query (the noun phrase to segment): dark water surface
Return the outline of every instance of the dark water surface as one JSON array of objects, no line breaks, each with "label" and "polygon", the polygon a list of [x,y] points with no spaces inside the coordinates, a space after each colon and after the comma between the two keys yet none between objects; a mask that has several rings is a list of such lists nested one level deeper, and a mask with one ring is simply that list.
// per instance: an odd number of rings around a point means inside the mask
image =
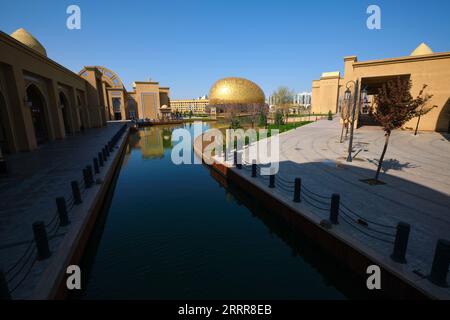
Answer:
[{"label": "dark water surface", "polygon": [[174,165],[171,160],[171,132],[177,127],[152,127],[130,136],[129,147],[115,186],[111,193],[111,200],[106,206],[90,242],[82,263],[83,279],[83,291],[72,298],[91,299],[280,299],[339,299],[368,297],[364,279],[357,278],[351,273],[341,268],[337,263],[300,235],[294,234],[272,213],[267,211],[236,186],[230,185],[222,178],[202,165]]}]

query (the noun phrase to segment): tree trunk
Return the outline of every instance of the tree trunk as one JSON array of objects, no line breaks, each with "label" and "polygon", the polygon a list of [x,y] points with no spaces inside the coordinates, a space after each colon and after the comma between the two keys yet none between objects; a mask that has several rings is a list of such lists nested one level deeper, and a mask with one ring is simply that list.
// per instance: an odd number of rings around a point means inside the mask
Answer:
[{"label": "tree trunk", "polygon": [[414,135],[417,135],[420,121],[421,116],[419,114],[416,126]]},{"label": "tree trunk", "polygon": [[392,131],[390,131],[386,133],[385,137],[385,142],[383,150],[381,156],[379,160],[378,166],[375,178],[378,182],[378,179],[382,166],[384,158],[388,145],[391,132]]},{"label": "tree trunk", "polygon": [[342,126],[340,139],[340,143],[343,143],[343,135],[344,131],[345,123],[343,123]]}]

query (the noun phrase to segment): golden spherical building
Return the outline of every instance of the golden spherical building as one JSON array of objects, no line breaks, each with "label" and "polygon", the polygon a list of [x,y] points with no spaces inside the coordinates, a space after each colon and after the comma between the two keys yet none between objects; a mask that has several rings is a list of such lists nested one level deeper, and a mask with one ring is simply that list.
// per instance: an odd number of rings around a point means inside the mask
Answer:
[{"label": "golden spherical building", "polygon": [[209,95],[209,105],[240,105],[259,104],[263,105],[265,102],[265,95],[258,85],[251,81],[243,78],[230,77],[219,80],[212,85]]}]

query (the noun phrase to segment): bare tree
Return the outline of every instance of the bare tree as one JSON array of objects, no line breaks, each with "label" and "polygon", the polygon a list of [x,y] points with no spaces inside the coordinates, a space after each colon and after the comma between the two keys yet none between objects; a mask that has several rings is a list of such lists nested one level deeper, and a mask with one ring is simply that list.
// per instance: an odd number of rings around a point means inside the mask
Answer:
[{"label": "bare tree", "polygon": [[285,86],[281,86],[271,95],[274,99],[274,103],[276,107],[276,111],[281,113],[285,119],[284,122],[288,122],[289,109],[293,106],[293,102],[294,92],[287,87]]},{"label": "bare tree", "polygon": [[340,114],[342,121],[342,127],[341,134],[340,143],[342,143],[344,138],[343,136],[344,132],[344,128],[345,130],[345,137],[347,137],[348,133],[348,128],[350,120],[351,114],[350,109],[349,102],[345,102],[342,106]]},{"label": "bare tree", "polygon": [[380,173],[392,130],[400,128],[408,121],[420,115],[421,110],[425,107],[431,97],[432,96],[424,94],[425,84],[419,94],[416,98],[413,98],[410,92],[412,85],[411,80],[398,77],[397,79],[388,81],[387,83],[383,84],[375,98],[376,110],[371,110],[373,116],[381,125],[385,132],[385,142],[381,156],[378,162],[378,166],[374,181],[377,181]]},{"label": "bare tree", "polygon": [[[425,105],[427,104],[423,104],[417,107],[417,121],[415,130],[414,135],[417,135],[420,122],[422,116],[426,114],[432,110],[432,109],[438,107],[435,105],[431,106]],[[427,86],[428,85],[424,85],[420,93],[419,92],[419,96],[423,95],[426,97],[427,101],[432,98],[433,95],[424,95],[424,93],[423,93]]]}]

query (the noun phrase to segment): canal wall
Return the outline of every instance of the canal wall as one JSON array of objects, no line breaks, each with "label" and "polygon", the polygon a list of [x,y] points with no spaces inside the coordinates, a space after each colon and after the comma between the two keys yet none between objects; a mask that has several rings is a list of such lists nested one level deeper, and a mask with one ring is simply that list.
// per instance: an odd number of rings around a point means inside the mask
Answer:
[{"label": "canal wall", "polygon": [[240,170],[206,157],[203,153],[203,145],[202,136],[198,136],[194,142],[194,152],[206,162],[211,163],[210,168],[234,183],[258,200],[261,204],[280,216],[293,231],[301,233],[316,243],[327,253],[331,255],[350,270],[365,283],[368,277],[367,266],[376,265],[381,268],[381,286],[383,294],[390,298],[397,299],[437,299],[444,298],[431,291],[417,285],[418,277],[408,275],[400,265],[395,264],[363,244],[357,242],[348,235],[321,226],[321,219],[315,215],[305,210],[301,211],[293,205],[294,203],[285,197],[280,196],[260,183],[242,174]]},{"label": "canal wall", "polygon": [[[129,128],[127,128],[102,168],[99,174],[95,176],[96,182],[83,196],[83,202],[79,205],[75,206],[71,218],[71,224],[70,229],[65,235],[58,249],[51,258],[52,260],[43,273],[30,299],[39,300],[64,299],[67,295],[66,281],[67,277],[66,270],[69,265],[79,265],[97,219],[101,211],[109,191],[120,169],[123,157],[125,153],[129,134]],[[80,277],[84,276],[82,269]]]}]

